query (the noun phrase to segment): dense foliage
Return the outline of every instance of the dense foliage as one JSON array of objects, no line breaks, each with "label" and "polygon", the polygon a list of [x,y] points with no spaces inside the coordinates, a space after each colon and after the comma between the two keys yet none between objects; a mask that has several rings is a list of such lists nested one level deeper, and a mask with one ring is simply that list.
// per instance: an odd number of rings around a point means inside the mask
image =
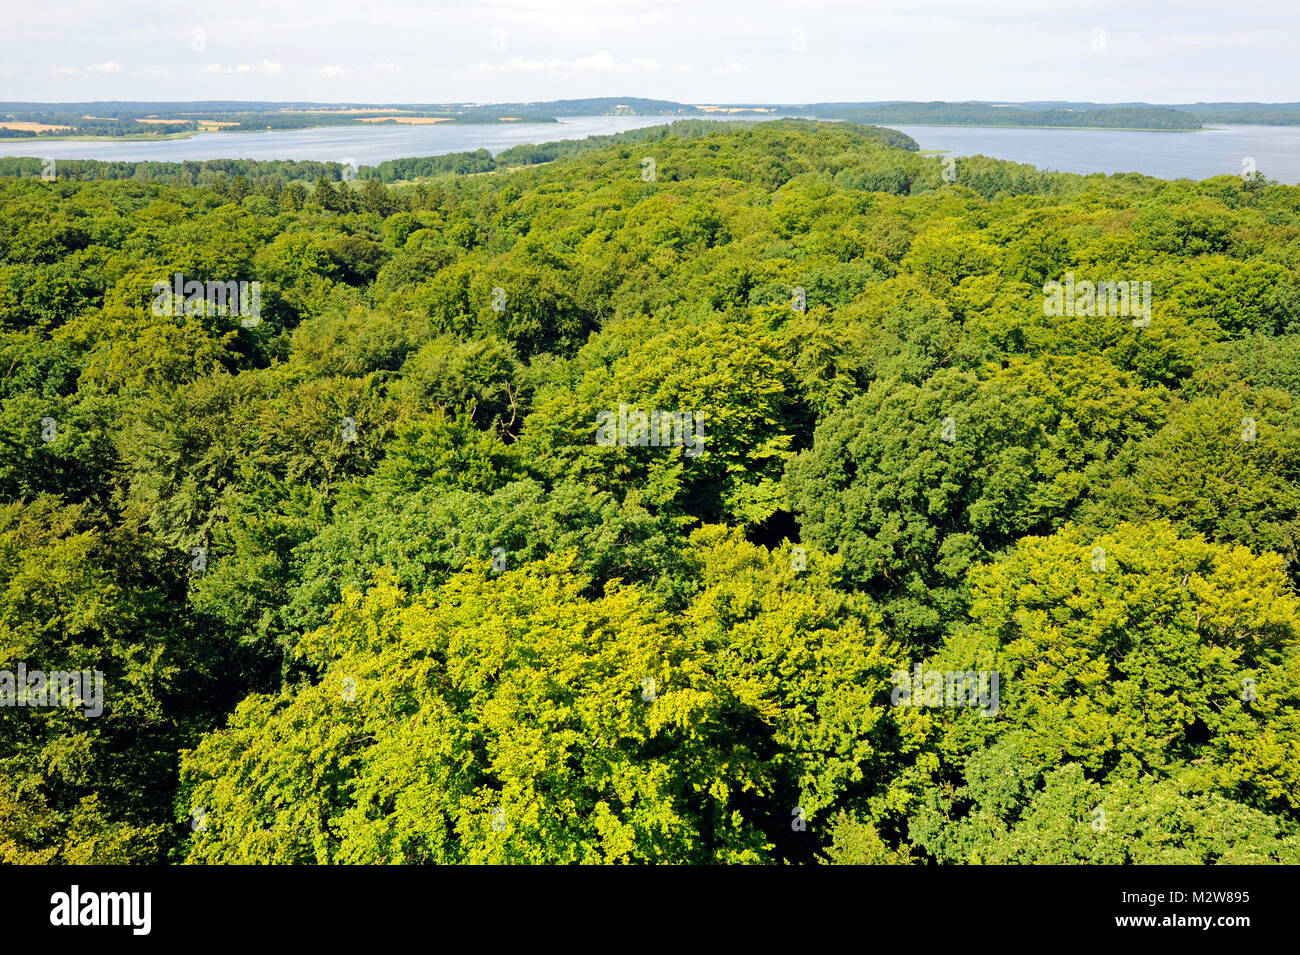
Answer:
[{"label": "dense foliage", "polygon": [[[269,167],[253,177],[200,167],[181,185],[127,178],[0,181],[0,667],[103,672],[103,714],[66,706],[0,707],[0,862],[1300,862],[1300,189],[1227,176],[1200,183],[1050,173],[978,157],[946,166],[853,124],[692,122],[605,141],[538,149],[525,169],[393,165],[362,182]],[[1045,284],[1070,280],[1150,283],[1149,315],[1045,308]],[[262,283],[256,320],[207,307],[158,309],[155,287],[184,280]],[[994,706],[899,701],[898,673],[996,674]],[[675,440],[636,441],[636,414],[654,411],[654,426]]]},{"label": "dense foliage", "polygon": [[949,102],[910,102],[870,104],[821,104],[808,108],[810,114],[828,118],[840,118],[866,123],[1093,128],[1112,128],[1193,130],[1202,128],[1202,117],[1193,111],[1163,106],[1092,106],[1088,108],[1033,108],[1023,104],[956,103]]}]

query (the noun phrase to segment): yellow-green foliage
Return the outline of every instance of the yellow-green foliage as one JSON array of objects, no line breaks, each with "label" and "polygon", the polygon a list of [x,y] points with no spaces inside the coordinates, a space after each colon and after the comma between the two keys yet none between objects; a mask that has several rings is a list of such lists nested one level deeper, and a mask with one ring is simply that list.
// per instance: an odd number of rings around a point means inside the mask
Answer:
[{"label": "yellow-green foliage", "polygon": [[[1196,182],[1049,173],[981,157],[957,160],[955,182],[901,134],[845,123],[686,123],[596,141],[386,163],[360,188],[333,185],[323,164],[234,162],[177,168],[59,163],[80,181],[0,177],[0,667],[104,671],[104,714],[62,707],[0,709],[0,862],[1296,862],[1300,828],[1295,584],[1300,573],[1300,189],[1234,176]],[[895,672],[915,667],[1000,675],[997,715],[964,706],[894,706]],[[155,283],[259,281],[259,316],[154,309]],[[599,420],[621,409],[700,416],[699,446],[599,443]],[[1045,286],[1066,280],[1150,283],[1150,317],[1049,308]]]}]

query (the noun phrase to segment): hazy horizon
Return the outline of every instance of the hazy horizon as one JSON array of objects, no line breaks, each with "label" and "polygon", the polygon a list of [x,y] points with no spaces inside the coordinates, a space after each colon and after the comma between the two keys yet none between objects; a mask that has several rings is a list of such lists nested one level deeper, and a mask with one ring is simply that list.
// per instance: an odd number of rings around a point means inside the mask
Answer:
[{"label": "hazy horizon", "polygon": [[889,100],[851,100],[838,98],[799,101],[751,100],[681,100],[639,95],[595,94],[591,96],[537,100],[475,100],[460,98],[445,100],[410,100],[391,97],[372,99],[338,100],[283,99],[275,100],[241,99],[207,100],[158,97],[141,99],[87,100],[0,100],[0,104],[30,104],[52,106],[74,104],[121,104],[164,103],[176,105],[188,105],[218,102],[247,105],[310,106],[452,106],[526,105],[539,106],[588,99],[645,100],[675,103],[679,105],[696,107],[719,106],[735,108],[751,107],[804,108],[810,105],[840,103],[869,106],[893,104],[919,104],[936,102],[1028,106],[1061,103],[1074,105],[1087,103],[1098,107],[1215,105],[1220,104],[1275,106],[1300,106],[1300,100],[1251,101],[1241,100],[1202,100],[1194,102],[1160,102],[1129,100],[1097,101],[1050,99],[946,100],[895,99]]},{"label": "hazy horizon", "polygon": [[112,11],[100,4],[76,0],[16,7],[6,13],[10,35],[23,40],[0,53],[0,100],[25,102],[192,101],[478,103],[535,102],[616,94],[697,104],[855,101],[1072,101],[1104,103],[1293,102],[1300,100],[1293,64],[1297,48],[1292,5],[1274,1],[1246,3],[1226,18],[1221,5],[1197,2],[1150,9],[1128,3],[1009,0],[980,5],[943,0],[824,1],[796,4],[759,0],[738,9],[727,3],[635,0],[503,0],[423,4],[408,0],[384,0],[361,7],[330,0],[266,5],[237,0],[218,12],[196,2],[138,3]]}]

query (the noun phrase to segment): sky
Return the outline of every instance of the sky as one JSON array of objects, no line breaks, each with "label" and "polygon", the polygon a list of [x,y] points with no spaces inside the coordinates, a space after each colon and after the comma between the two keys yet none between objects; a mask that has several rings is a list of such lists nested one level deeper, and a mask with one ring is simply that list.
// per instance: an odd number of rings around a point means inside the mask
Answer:
[{"label": "sky", "polygon": [[1069,100],[1101,102],[1300,101],[1300,17],[1296,0],[1071,2],[1059,0],[803,0],[461,0],[254,0],[132,3],[119,0],[8,0],[0,17],[0,101],[247,100],[386,103],[525,102],[594,96],[637,96],[700,104],[892,100]]}]

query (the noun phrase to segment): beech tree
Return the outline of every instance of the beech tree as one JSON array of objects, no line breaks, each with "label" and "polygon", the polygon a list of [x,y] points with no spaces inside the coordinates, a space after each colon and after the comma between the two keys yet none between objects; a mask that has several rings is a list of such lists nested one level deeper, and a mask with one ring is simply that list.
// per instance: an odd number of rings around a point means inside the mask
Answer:
[{"label": "beech tree", "polygon": [[[933,158],[903,134],[852,123],[688,121],[587,140],[390,161],[373,168],[309,162],[66,163],[45,183],[37,159],[0,160],[0,691],[20,669],[92,668],[106,675],[102,715],[63,706],[0,706],[0,862],[965,862],[1252,863],[1296,860],[1295,585],[1299,582],[1300,210],[1295,187],[1226,175],[1202,182],[1049,173],[985,157]],[[201,285],[260,282],[258,316],[153,309],[155,285],[177,275]],[[1000,673],[998,713],[892,698],[917,665],[936,678]],[[1118,282],[1115,307],[1064,293]]]}]

